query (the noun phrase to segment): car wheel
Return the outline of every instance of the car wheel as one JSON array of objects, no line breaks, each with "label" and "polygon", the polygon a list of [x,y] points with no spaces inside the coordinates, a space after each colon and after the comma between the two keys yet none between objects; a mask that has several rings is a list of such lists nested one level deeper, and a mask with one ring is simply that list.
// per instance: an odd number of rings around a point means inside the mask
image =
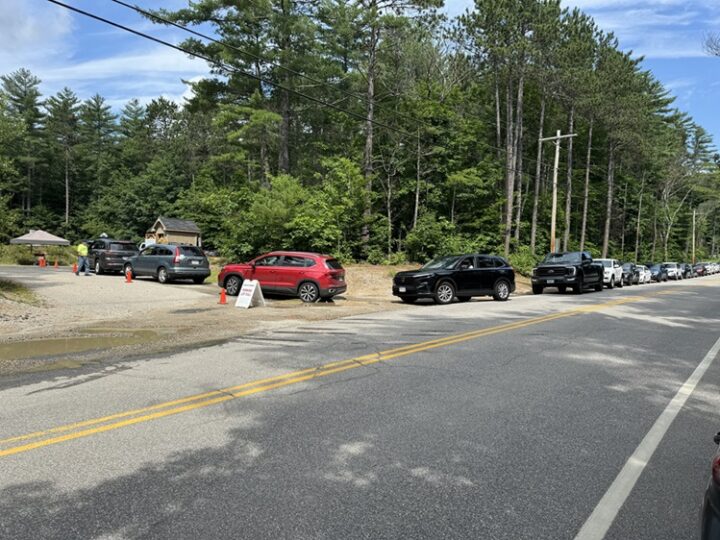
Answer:
[{"label": "car wheel", "polygon": [[543,287],[539,285],[533,285],[532,287],[532,291],[534,295],[542,294],[543,292]]},{"label": "car wheel", "polygon": [[566,293],[567,287],[563,285],[559,286],[558,285],[558,289],[559,293],[563,294]]},{"label": "car wheel", "polygon": [[157,278],[159,283],[164,284],[168,283],[169,282],[169,278],[167,270],[165,267],[160,267],[157,272]]},{"label": "car wheel", "polygon": [[494,290],[493,299],[496,301],[505,301],[509,298],[510,294],[510,287],[507,281],[503,280],[499,280],[495,283]]},{"label": "car wheel", "polygon": [[201,284],[205,282],[206,278],[204,277],[196,277],[192,279],[195,284]]},{"label": "car wheel", "polygon": [[313,303],[318,300],[320,296],[318,286],[311,282],[305,282],[300,285],[298,291],[298,295],[303,302],[308,303]]},{"label": "car wheel", "polygon": [[572,289],[573,293],[574,294],[582,294],[583,288],[583,283],[581,282],[577,283],[579,284],[573,285]]},{"label": "car wheel", "polygon": [[412,297],[401,297],[401,301],[407,304],[412,304],[416,303],[417,299]]},{"label": "car wheel", "polygon": [[96,275],[102,274],[103,272],[99,259],[96,259],[95,262],[95,271]]},{"label": "car wheel", "polygon": [[136,278],[136,274],[134,272],[131,264],[126,264],[124,267],[123,274],[127,276],[128,272],[130,273],[132,278]]},{"label": "car wheel", "polygon": [[467,302],[471,300],[471,296],[458,296],[457,298],[459,302]]},{"label": "car wheel", "polygon": [[437,304],[445,305],[451,303],[455,295],[455,291],[453,286],[450,282],[444,281],[437,286],[435,293],[434,299]]},{"label": "car wheel", "polygon": [[623,288],[624,284],[623,285],[622,277],[618,283],[617,281],[617,287],[619,288]]},{"label": "car wheel", "polygon": [[239,292],[242,285],[242,279],[238,276],[229,276],[225,281],[225,289],[227,294],[231,296],[238,296]]},{"label": "car wheel", "polygon": [[614,289],[615,285],[615,280],[614,276],[611,276],[610,282],[608,285],[608,289]]},{"label": "car wheel", "polygon": [[594,286],[594,290],[597,292],[601,292],[603,290],[603,286],[602,282],[600,282]]}]

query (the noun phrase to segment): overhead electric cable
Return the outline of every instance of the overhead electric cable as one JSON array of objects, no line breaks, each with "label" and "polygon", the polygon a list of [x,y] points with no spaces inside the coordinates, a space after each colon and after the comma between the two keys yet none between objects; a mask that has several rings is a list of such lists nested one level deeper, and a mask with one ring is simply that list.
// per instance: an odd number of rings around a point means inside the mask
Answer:
[{"label": "overhead electric cable", "polygon": [[98,15],[64,3],[57,0],[46,0],[49,2],[77,13],[160,44],[182,52],[190,56],[201,59],[226,71],[239,74],[293,94],[326,107],[336,110],[347,115],[397,133],[409,138],[416,136],[403,130],[395,128],[389,125],[348,110],[343,109],[333,104],[298,91],[275,82],[240,69],[222,64],[206,56],[148,34],[139,31]]},{"label": "overhead electric cable", "polygon": [[[163,24],[169,25],[211,42],[240,53],[249,57],[297,76],[318,85],[324,86],[340,93],[340,94],[360,100],[367,105],[368,101],[367,97],[354,92],[341,90],[334,85],[310,76],[276,62],[270,61],[252,52],[231,44],[226,43],[211,36],[202,33],[137,6],[121,0],[109,0],[112,2],[132,10],[148,18],[154,19]],[[395,112],[398,117],[407,119],[416,123],[430,127],[435,127],[421,119],[408,116],[401,113]],[[381,106],[382,101],[375,101],[374,104]]]}]

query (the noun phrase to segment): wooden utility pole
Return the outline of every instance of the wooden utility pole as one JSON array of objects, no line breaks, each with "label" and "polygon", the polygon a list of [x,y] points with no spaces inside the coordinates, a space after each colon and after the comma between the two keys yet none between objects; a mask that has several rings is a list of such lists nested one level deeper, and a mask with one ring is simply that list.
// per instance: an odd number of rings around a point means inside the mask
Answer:
[{"label": "wooden utility pole", "polygon": [[555,145],[555,151],[553,177],[552,192],[551,232],[550,245],[550,253],[555,252],[556,236],[557,202],[557,189],[559,168],[560,146],[560,141],[563,139],[575,137],[577,134],[571,134],[561,135],[561,130],[556,130],[556,136],[541,138],[539,142],[554,141]]}]

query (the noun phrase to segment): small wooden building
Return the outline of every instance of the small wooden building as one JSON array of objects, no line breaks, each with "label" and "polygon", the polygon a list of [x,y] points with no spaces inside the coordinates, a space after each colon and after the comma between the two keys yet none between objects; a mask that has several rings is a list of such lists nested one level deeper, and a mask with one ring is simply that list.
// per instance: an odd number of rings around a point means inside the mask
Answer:
[{"label": "small wooden building", "polygon": [[202,247],[201,232],[196,223],[190,220],[162,217],[161,215],[147,232],[145,236],[147,240],[152,240],[158,243],[180,243],[189,244]]}]

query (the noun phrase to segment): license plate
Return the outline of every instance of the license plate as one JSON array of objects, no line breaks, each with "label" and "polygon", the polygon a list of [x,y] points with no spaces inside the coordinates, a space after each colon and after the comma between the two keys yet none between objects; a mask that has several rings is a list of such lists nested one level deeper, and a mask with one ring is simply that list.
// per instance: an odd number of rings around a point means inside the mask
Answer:
[{"label": "license plate", "polygon": [[399,287],[399,292],[403,293],[407,291],[406,287]]},{"label": "license plate", "polygon": [[550,284],[554,284],[555,282],[555,280],[551,279],[547,280],[547,283]]},{"label": "license plate", "polygon": [[193,265],[197,265],[196,266],[200,264],[200,261],[191,261],[192,266]]}]

